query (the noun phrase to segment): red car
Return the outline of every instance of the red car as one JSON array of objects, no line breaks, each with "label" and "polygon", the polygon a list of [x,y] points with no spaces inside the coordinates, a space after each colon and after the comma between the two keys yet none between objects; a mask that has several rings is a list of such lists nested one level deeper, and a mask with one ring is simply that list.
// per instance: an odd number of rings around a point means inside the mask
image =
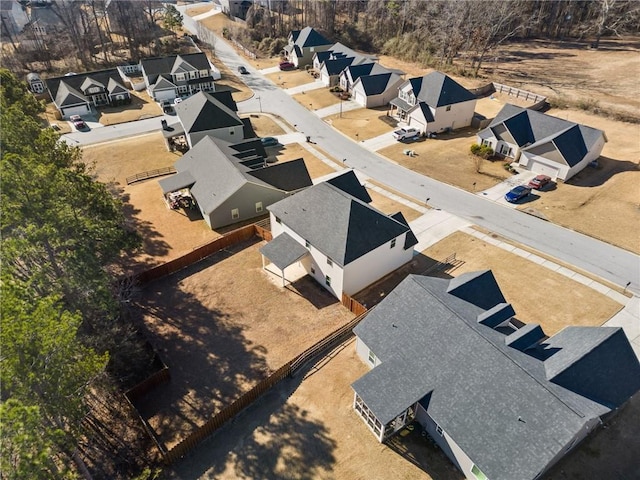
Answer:
[{"label": "red car", "polygon": [[543,188],[548,184],[551,182],[551,177],[541,174],[542,175],[538,175],[529,182],[528,187],[532,188],[533,189],[539,190]]},{"label": "red car", "polygon": [[279,63],[279,68],[281,71],[288,70],[292,70],[296,68],[296,67],[293,63],[286,61]]},{"label": "red car", "polygon": [[69,119],[77,130],[84,130],[88,128],[86,124],[83,120],[79,115],[70,115]]}]

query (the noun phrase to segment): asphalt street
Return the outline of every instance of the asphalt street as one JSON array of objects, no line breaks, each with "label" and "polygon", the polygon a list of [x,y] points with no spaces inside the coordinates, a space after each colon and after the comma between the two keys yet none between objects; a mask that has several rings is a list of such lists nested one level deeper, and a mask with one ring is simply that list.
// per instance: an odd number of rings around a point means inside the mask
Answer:
[{"label": "asphalt street", "polygon": [[[239,113],[269,112],[284,118],[300,132],[309,137],[313,143],[335,158],[345,158],[347,165],[360,171],[366,176],[395,190],[410,196],[417,201],[442,210],[515,241],[623,287],[636,294],[640,294],[640,256],[603,242],[496,203],[455,187],[441,183],[391,162],[339,133],[316,115],[302,106],[281,89],[243,60],[228,43],[218,37],[215,42],[215,55],[235,73],[238,66],[243,65],[249,70],[249,75],[238,75],[254,92],[254,97],[238,104]],[[94,129],[90,132],[74,133],[63,136],[69,143],[78,145],[109,141],[119,138],[147,133],[160,127],[160,117],[136,122]],[[522,288],[535,283],[535,279],[522,278]],[[185,27],[194,30],[192,19],[185,15]]]}]

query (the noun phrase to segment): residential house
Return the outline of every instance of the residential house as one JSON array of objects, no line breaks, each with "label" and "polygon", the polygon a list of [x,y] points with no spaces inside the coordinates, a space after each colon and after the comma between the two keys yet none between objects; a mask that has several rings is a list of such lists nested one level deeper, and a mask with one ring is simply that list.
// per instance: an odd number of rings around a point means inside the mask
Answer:
[{"label": "residential house", "polygon": [[170,132],[171,136],[184,135],[190,148],[207,136],[212,136],[233,143],[239,142],[245,138],[244,133],[245,124],[237,114],[237,107],[229,91],[206,93],[201,91],[193,95],[182,102],[175,105],[176,114],[179,121],[179,128]]},{"label": "residential house", "polygon": [[401,75],[404,73],[396,70],[388,69],[376,62],[368,62],[346,67],[340,74],[339,81],[339,85],[344,91],[351,92],[354,84],[357,79],[362,76],[386,73],[397,73]]},{"label": "residential house", "polygon": [[217,0],[221,8],[222,12],[229,16],[239,18],[243,20],[246,19],[247,12],[252,6],[254,2],[251,0]]},{"label": "residential house", "polygon": [[336,43],[325,51],[316,53],[313,58],[313,68],[319,72],[321,81],[327,86],[333,86],[339,84],[341,72],[348,67],[363,64],[373,63],[376,59],[376,57],[362,55],[340,43]]},{"label": "residential house", "polygon": [[524,168],[539,174],[545,174],[555,179],[566,181],[582,170],[591,162],[598,159],[607,140],[605,133],[601,130],[572,122],[507,103],[490,124],[477,135],[478,143],[492,147],[496,153],[515,160]]},{"label": "residential house", "polygon": [[398,88],[403,82],[402,77],[395,73],[382,73],[371,75],[363,75],[358,78],[353,85],[352,92],[354,101],[366,108],[372,108],[387,105],[392,99],[396,98]]},{"label": "residential house", "polygon": [[392,111],[409,126],[414,127],[424,133],[428,132],[433,133],[470,126],[473,118],[476,102],[476,96],[445,74],[436,71],[421,77],[411,78],[401,85],[398,91],[398,97],[391,101]]},{"label": "residential house", "polygon": [[286,60],[292,63],[299,68],[303,68],[311,64],[315,53],[325,51],[331,46],[331,42],[314,29],[308,26],[300,30],[295,30],[291,31],[288,37],[288,43],[284,48],[282,53]]},{"label": "residential house", "polygon": [[194,53],[142,59],[140,63],[147,90],[150,96],[157,102],[168,101],[173,102],[175,98],[189,96],[200,91],[211,92],[216,91],[212,72],[213,68],[205,54],[201,53]]},{"label": "residential house", "polygon": [[316,185],[268,207],[270,215],[273,239],[261,249],[262,255],[281,271],[284,284],[286,268],[296,263],[337,298],[341,299],[343,294],[353,295],[411,260],[417,240],[401,213],[387,215],[369,205],[371,199],[352,171],[348,172]]},{"label": "residential house", "polygon": [[569,327],[548,338],[539,325],[524,324],[513,317],[516,313],[503,296],[491,271],[470,272],[451,279],[409,275],[355,327],[357,354],[372,370],[353,383],[355,410],[381,443],[413,420],[418,422],[454,464],[470,479],[512,480],[536,480],[640,389],[640,364],[622,328],[600,327]]},{"label": "residential house", "polygon": [[55,105],[64,119],[72,115],[90,114],[93,107],[97,108],[106,106],[131,102],[131,97],[128,89],[121,83],[122,79],[117,69],[110,69],[79,74],[68,74],[64,76],[46,79],[46,86]]},{"label": "residential house", "polygon": [[259,139],[229,143],[210,136],[206,136],[174,164],[178,173],[158,181],[166,198],[171,198],[172,193],[187,190],[189,195],[195,202],[208,225],[213,229],[264,215],[268,206],[313,184],[302,158],[275,164],[267,164],[265,151]]}]

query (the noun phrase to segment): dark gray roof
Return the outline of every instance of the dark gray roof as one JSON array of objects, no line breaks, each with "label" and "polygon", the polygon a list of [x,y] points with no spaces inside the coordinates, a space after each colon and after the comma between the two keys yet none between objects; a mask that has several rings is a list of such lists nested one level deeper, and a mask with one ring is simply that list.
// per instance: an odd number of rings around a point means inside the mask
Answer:
[{"label": "dark gray roof", "polygon": [[383,74],[364,75],[359,78],[362,85],[367,96],[368,95],[378,95],[384,93],[386,90],[392,77],[392,73],[381,73]]},{"label": "dark gray roof", "polygon": [[397,237],[411,230],[408,226],[388,216],[355,197],[327,182],[323,182],[273,204],[268,209],[286,225],[339,265],[344,266]]},{"label": "dark gray roof", "polygon": [[348,171],[325,181],[328,183],[336,187],[354,197],[366,203],[371,203],[372,200],[367,190],[359,181],[354,171],[349,169]]},{"label": "dark gray roof", "polygon": [[[536,347],[547,355],[512,348],[505,343],[505,334],[477,321],[487,309],[486,293],[490,298],[501,297],[494,292],[495,279],[487,279],[487,271],[451,280],[411,275],[393,290],[353,331],[372,350],[382,363],[354,383],[353,388],[382,423],[388,422],[419,399],[429,414],[483,472],[491,480],[533,479],[557,457],[589,422],[619,406],[640,388],[640,365],[621,329],[594,327],[568,328]],[[608,404],[600,403],[595,395],[584,395],[567,382],[561,385],[548,380],[545,363],[557,356],[548,370],[563,372],[577,367],[592,391],[616,391]],[[448,292],[464,293],[464,299]],[[489,291],[470,285],[476,283]],[[616,370],[613,378],[607,375]]]},{"label": "dark gray roof", "polygon": [[272,263],[281,270],[296,262],[309,253],[307,249],[285,232],[283,232],[274,238],[268,243],[260,248],[260,252]]},{"label": "dark gray roof", "polygon": [[294,40],[295,44],[301,47],[310,47],[328,45],[332,43],[314,29],[308,26],[299,31],[295,31]]},{"label": "dark gray roof", "polygon": [[195,180],[190,192],[205,213],[211,213],[240,188],[249,183],[289,193],[312,184],[311,180],[303,160],[300,159],[280,164],[270,165],[264,161],[264,150],[259,140],[254,139],[236,144],[232,144],[207,135],[174,164],[179,176],[184,172],[188,172]]},{"label": "dark gray roof", "polygon": [[[122,80],[117,69],[107,69],[103,70],[50,78],[46,79],[45,82],[52,98],[58,106],[72,105],[88,101],[87,97],[82,93],[82,85],[86,83],[98,85],[103,88],[108,85],[112,86],[116,85],[126,91],[121,82]],[[66,97],[71,96],[71,98]]]},{"label": "dark gray roof", "polygon": [[448,76],[438,71],[434,71],[422,77],[412,78],[406,81],[411,84],[412,89],[415,96],[419,102],[424,102],[434,108],[459,103],[476,99],[476,96],[454,80]]},{"label": "dark gray roof", "polygon": [[[414,246],[419,243],[417,238],[411,229],[409,230],[405,238],[405,243],[403,248],[406,250],[407,249]],[[390,215],[390,217],[409,227],[409,223],[401,212],[397,212],[397,213]]]},{"label": "dark gray roof", "polygon": [[190,133],[244,125],[242,121],[235,112],[213,96],[207,93],[200,91],[175,106],[176,113],[186,132]]},{"label": "dark gray roof", "polygon": [[478,134],[483,138],[490,136],[497,136],[496,127],[502,125],[507,129],[520,148],[525,151],[546,143],[553,143],[553,148],[557,149],[570,167],[579,163],[604,133],[600,130],[528,109],[509,104],[506,104],[490,124]]},{"label": "dark gray roof", "polygon": [[332,75],[331,76],[340,74],[346,67],[350,65],[355,61],[355,57],[343,57],[345,58],[328,59],[324,61],[324,67],[326,68],[328,75]]},{"label": "dark gray roof", "polygon": [[205,53],[198,52],[189,54],[173,55],[162,57],[145,58],[139,61],[147,76],[166,74],[180,70],[186,71],[194,69],[199,70],[210,70],[210,65]]}]

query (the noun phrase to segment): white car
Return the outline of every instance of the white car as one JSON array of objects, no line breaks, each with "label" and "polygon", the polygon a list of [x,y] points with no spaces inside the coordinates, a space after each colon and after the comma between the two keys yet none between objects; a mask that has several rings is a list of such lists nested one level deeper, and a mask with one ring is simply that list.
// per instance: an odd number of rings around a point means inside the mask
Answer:
[{"label": "white car", "polygon": [[393,132],[393,136],[397,141],[412,139],[416,138],[421,134],[416,128],[410,127],[406,128],[402,128]]},{"label": "white car", "polygon": [[174,104],[178,104],[182,102],[183,101],[181,97],[176,97],[174,101]]}]

